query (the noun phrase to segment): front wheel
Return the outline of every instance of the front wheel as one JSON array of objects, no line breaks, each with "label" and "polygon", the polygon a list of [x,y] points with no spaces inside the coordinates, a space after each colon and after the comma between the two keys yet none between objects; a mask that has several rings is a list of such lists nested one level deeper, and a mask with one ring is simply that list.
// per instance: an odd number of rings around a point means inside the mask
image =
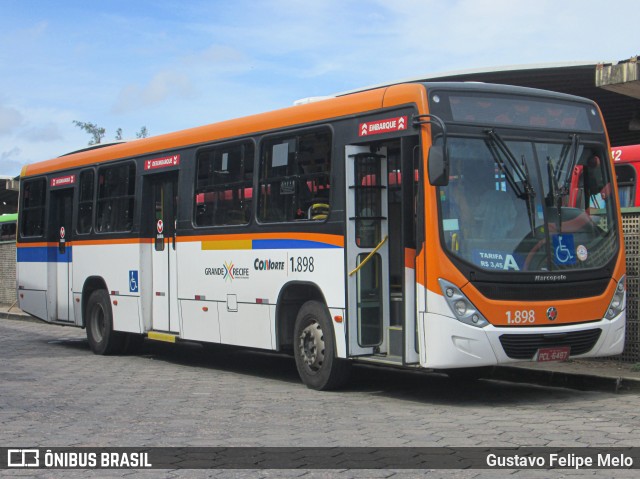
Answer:
[{"label": "front wheel", "polygon": [[326,307],[323,303],[316,301],[309,301],[304,303],[297,315],[294,330],[294,354],[298,372],[302,380],[307,387],[318,390],[328,390],[335,389],[341,386],[347,381],[350,371],[350,361],[336,357],[336,348],[330,316]]},{"label": "front wheel", "polygon": [[87,304],[85,325],[88,341],[92,351],[96,354],[101,355],[117,354],[121,352],[124,346],[124,342],[125,338],[122,333],[113,330],[113,319],[109,295],[106,290],[96,290],[90,296]]}]

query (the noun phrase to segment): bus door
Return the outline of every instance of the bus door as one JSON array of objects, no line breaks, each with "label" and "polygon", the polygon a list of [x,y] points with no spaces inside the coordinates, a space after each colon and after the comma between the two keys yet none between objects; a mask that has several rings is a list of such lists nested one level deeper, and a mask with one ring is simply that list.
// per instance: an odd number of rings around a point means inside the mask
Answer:
[{"label": "bus door", "polygon": [[177,181],[178,177],[177,173],[150,175],[145,178],[150,184],[150,191],[151,201],[146,203],[152,211],[147,211],[146,217],[151,219],[153,223],[151,227],[153,232],[152,257],[152,329],[157,331],[178,332],[179,328],[177,297],[177,275],[176,242],[175,233],[177,213]]},{"label": "bus door", "polygon": [[347,237],[346,250],[348,303],[347,314],[348,347],[350,356],[382,354],[387,353],[388,341],[385,333],[389,325],[389,270],[387,185],[388,181],[386,148],[373,148],[369,146],[358,146],[348,145],[345,150],[347,162],[346,174],[347,192]]},{"label": "bus door", "polygon": [[[55,311],[55,316],[51,320],[64,321],[73,321],[74,317],[72,310],[73,306],[72,281],[72,249],[71,245],[72,235],[72,219],[74,192],[74,188],[51,189],[49,232],[48,237],[50,251],[54,253],[49,255],[48,294],[49,312]],[[51,303],[55,302],[55,306]]]}]

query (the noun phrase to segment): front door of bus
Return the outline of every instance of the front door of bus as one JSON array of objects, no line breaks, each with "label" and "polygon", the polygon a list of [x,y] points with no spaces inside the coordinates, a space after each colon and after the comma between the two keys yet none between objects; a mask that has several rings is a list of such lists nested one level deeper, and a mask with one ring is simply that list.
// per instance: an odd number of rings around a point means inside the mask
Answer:
[{"label": "front door of bus", "polygon": [[50,311],[56,311],[56,316],[52,320],[65,321],[73,320],[72,307],[72,249],[71,245],[72,233],[72,220],[74,188],[52,189],[51,194],[50,226],[49,231],[49,242],[55,245],[48,247],[54,250],[52,257],[54,261],[49,262],[50,267],[55,268],[55,274],[49,274],[49,280],[48,295],[50,295],[48,302],[55,301],[55,308],[51,308]]},{"label": "front door of bus", "polygon": [[347,321],[349,354],[353,356],[386,353],[388,348],[385,332],[389,325],[389,281],[388,216],[387,185],[388,181],[386,148],[376,148],[348,145],[346,149],[347,167],[346,177],[347,185],[347,274],[348,294]]},{"label": "front door of bus", "polygon": [[177,205],[177,173],[148,176],[151,186],[151,209],[147,218],[153,219],[152,270],[152,329],[158,331],[179,332],[177,299],[176,250],[175,234]]}]

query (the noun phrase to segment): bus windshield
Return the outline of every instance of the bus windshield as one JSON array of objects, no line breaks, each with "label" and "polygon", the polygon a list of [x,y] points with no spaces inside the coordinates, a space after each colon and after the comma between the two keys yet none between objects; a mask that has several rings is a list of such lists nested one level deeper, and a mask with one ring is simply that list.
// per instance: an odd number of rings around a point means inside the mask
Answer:
[{"label": "bus windshield", "polygon": [[484,137],[472,138],[450,137],[448,143],[450,162],[450,180],[447,186],[439,188],[441,223],[445,246],[449,253],[481,269],[491,271],[557,271],[598,268],[609,262],[617,250],[616,216],[610,168],[603,145],[582,143],[578,135],[572,135],[564,142],[504,138],[494,130],[487,130]]}]

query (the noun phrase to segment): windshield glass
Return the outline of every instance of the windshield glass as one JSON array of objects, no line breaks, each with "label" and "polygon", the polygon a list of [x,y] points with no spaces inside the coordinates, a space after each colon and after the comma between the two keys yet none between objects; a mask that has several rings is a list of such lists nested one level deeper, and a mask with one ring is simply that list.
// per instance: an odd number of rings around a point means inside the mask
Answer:
[{"label": "windshield glass", "polygon": [[581,143],[578,135],[572,135],[563,143],[503,138],[497,132],[489,131],[484,138],[449,138],[450,180],[447,186],[438,188],[445,247],[453,254],[481,269],[493,271],[559,271],[603,267],[616,253],[616,216],[610,169],[604,149],[599,146]]}]

